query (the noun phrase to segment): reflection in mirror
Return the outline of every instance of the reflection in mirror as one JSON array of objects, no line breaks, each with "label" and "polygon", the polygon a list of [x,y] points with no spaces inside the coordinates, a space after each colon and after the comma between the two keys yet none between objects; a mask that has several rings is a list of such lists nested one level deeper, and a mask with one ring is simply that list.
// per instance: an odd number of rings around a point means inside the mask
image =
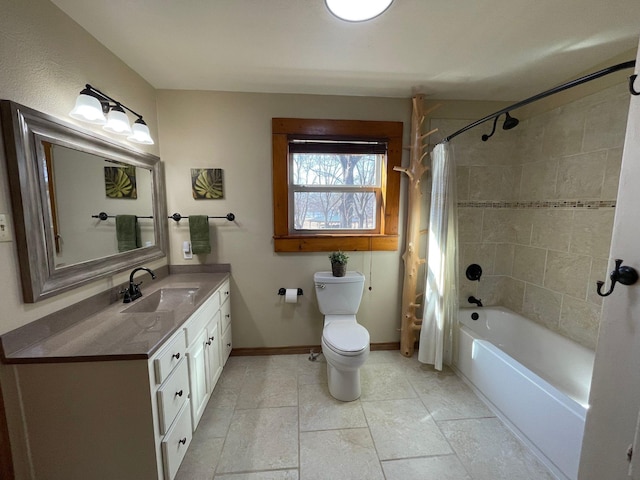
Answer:
[{"label": "reflection in mirror", "polygon": [[[51,215],[50,219],[55,247],[55,269],[116,254],[124,249],[118,247],[115,216],[120,215],[136,215],[139,229],[138,247],[154,245],[155,241],[153,219],[153,215],[151,170],[105,159],[99,156],[43,141],[47,168],[47,183]],[[102,221],[94,216],[100,212],[108,212],[112,217]]]},{"label": "reflection in mirror", "polygon": [[[2,100],[0,104],[3,132],[24,301],[30,303],[49,297],[91,281],[166,255],[167,243],[167,217],[160,159],[155,156],[126,148],[117,143],[10,101]],[[105,211],[109,218],[102,220],[96,216]]]}]

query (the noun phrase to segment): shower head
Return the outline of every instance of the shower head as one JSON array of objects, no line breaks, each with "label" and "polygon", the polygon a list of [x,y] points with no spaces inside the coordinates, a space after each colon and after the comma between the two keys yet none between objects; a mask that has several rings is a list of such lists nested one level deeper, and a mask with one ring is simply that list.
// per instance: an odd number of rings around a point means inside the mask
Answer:
[{"label": "shower head", "polygon": [[512,117],[507,111],[506,113],[506,117],[504,121],[503,126],[502,128],[505,130],[509,130],[516,127],[519,123],[519,119]]},{"label": "shower head", "polygon": [[[513,117],[507,112],[505,112],[506,117],[503,124],[503,130],[509,130],[516,127],[519,123],[518,119]],[[492,130],[489,135],[485,134],[481,137],[482,141],[486,141],[493,136],[495,132],[498,119],[501,114],[498,114],[494,119]]]}]

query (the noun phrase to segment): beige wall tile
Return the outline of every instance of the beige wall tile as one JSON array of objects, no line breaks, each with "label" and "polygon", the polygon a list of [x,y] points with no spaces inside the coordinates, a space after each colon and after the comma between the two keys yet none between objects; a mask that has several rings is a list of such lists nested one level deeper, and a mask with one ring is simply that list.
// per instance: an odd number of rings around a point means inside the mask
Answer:
[{"label": "beige wall tile", "polygon": [[504,277],[502,288],[501,305],[502,305],[518,313],[522,313],[524,301],[525,282],[509,277]]},{"label": "beige wall tile", "polygon": [[472,166],[470,169],[470,185],[469,199],[479,201],[508,201],[517,199],[520,185],[521,167],[517,166]]},{"label": "beige wall tile", "polygon": [[606,151],[600,151],[584,154],[576,155],[560,158],[558,168],[555,197],[559,199],[578,199],[582,200],[591,199],[600,199],[606,167]]},{"label": "beige wall tile", "polygon": [[524,316],[553,330],[557,330],[559,322],[561,307],[562,295],[554,291],[526,283],[522,311]]},{"label": "beige wall tile", "polygon": [[558,159],[550,159],[532,163],[527,163],[522,166],[522,172],[519,196],[519,200],[545,200],[555,198],[556,183],[558,170]]},{"label": "beige wall tile", "polygon": [[542,148],[543,144],[544,127],[544,123],[538,116],[533,118],[522,120],[517,128],[512,131],[515,136],[516,154],[516,158],[520,164],[536,163],[547,158],[544,156]]},{"label": "beige wall tile", "polygon": [[527,245],[530,244],[532,226],[530,215],[526,209],[485,209],[482,242],[489,242],[512,243]]},{"label": "beige wall tile", "polygon": [[591,259],[587,256],[561,252],[548,251],[544,280],[544,287],[552,290],[556,292],[567,294],[580,299],[586,299],[587,285],[591,267]]},{"label": "beige wall tile", "polygon": [[464,252],[461,259],[461,265],[463,272],[465,271],[467,266],[474,263],[480,265],[483,271],[483,275],[489,275],[493,274],[496,254],[496,244],[469,243],[464,245]]},{"label": "beige wall tile", "polygon": [[600,208],[598,209],[581,209],[575,211],[571,239],[570,252],[577,254],[588,255],[599,257],[608,257],[609,253],[613,228],[614,212],[615,208]]},{"label": "beige wall tile", "polygon": [[458,208],[458,241],[461,243],[478,242],[482,239],[483,217],[484,209],[476,208]]},{"label": "beige wall tile", "polygon": [[567,296],[564,296],[563,301],[559,326],[560,332],[588,348],[595,349],[599,327],[601,312],[601,306],[596,305]]},{"label": "beige wall tile", "polygon": [[506,243],[496,244],[496,253],[494,267],[494,274],[499,275],[506,275],[508,276],[512,275],[515,245]]},{"label": "beige wall tile", "polygon": [[629,97],[628,92],[624,92],[623,95],[616,95],[592,106],[588,109],[585,122],[583,149],[586,152],[603,149],[621,147],[624,143],[628,109],[629,105]]},{"label": "beige wall tile", "polygon": [[620,172],[622,157],[622,148],[615,148],[607,150],[607,156],[605,174],[601,194],[601,200],[614,200],[617,198],[618,188],[620,177]]},{"label": "beige wall tile", "polygon": [[532,232],[531,245],[538,247],[562,251],[568,251],[570,243],[574,211],[565,209],[559,210],[543,209],[531,210],[532,220]]},{"label": "beige wall tile", "polygon": [[543,153],[551,157],[557,157],[576,154],[581,152],[582,145],[585,111],[584,107],[579,108],[568,105],[556,109],[543,115],[547,122],[545,128],[543,139]]},{"label": "beige wall tile", "polygon": [[545,249],[519,245],[515,245],[515,249],[512,276],[517,279],[542,286],[545,272],[545,262],[547,254],[547,250]]},{"label": "beige wall tile", "polygon": [[[502,276],[483,276],[478,284],[476,297],[481,300],[484,306],[502,305],[502,295],[504,284],[506,277]],[[471,305],[467,302],[467,298],[464,298],[464,302],[460,305],[467,306]]]},{"label": "beige wall tile", "polygon": [[469,201],[469,167],[461,166],[457,166],[456,171],[457,201]]}]

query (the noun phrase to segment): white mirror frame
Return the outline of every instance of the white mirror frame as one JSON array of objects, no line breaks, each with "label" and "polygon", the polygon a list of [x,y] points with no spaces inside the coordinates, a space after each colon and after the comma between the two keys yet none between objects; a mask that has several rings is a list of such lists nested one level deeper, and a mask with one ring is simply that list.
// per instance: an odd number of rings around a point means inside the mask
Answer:
[{"label": "white mirror frame", "polygon": [[[51,116],[7,100],[1,100],[0,109],[13,213],[13,217],[24,303],[33,303],[114,273],[132,268],[143,263],[167,256],[168,246],[168,225],[162,165],[159,157],[146,153],[133,150]],[[44,155],[41,141],[45,141],[83,151],[112,160],[151,170],[155,245],[137,249],[56,269],[54,262],[53,233],[49,222],[44,219],[52,218],[43,169]]]}]

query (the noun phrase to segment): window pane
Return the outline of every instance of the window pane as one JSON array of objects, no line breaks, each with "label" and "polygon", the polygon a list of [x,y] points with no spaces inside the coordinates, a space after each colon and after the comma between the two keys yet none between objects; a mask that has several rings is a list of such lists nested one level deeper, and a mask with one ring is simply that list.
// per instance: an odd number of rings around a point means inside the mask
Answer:
[{"label": "window pane", "polygon": [[376,228],[376,221],[375,212],[376,200],[374,192],[295,192],[293,209],[294,219],[294,229],[299,230],[318,230],[329,229],[334,230],[338,229],[349,230],[371,230]]},{"label": "window pane", "polygon": [[316,185],[337,186],[379,186],[381,163],[382,155],[370,154],[327,154],[305,153],[293,153],[292,158],[292,185],[309,186]]}]

